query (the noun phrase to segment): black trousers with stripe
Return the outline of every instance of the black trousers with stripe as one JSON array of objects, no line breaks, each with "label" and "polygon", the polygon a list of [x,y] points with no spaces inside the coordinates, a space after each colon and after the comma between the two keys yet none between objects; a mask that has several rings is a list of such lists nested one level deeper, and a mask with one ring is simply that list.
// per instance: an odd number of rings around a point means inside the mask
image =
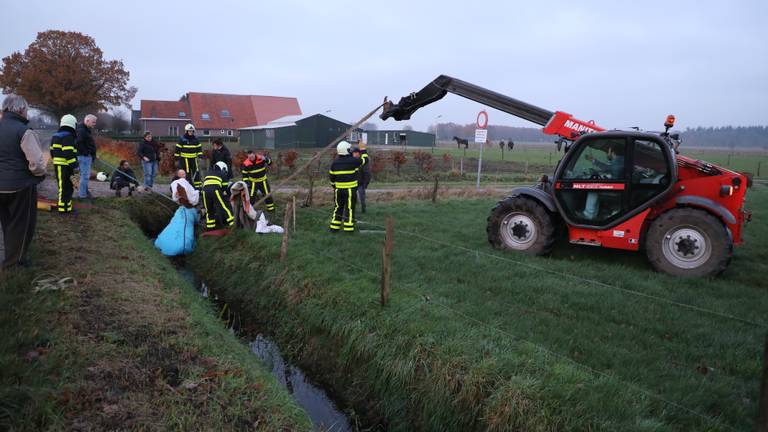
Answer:
[{"label": "black trousers with stripe", "polygon": [[354,222],[353,213],[357,199],[357,188],[335,188],[334,193],[335,205],[330,226],[331,230],[338,230],[342,229],[347,232],[354,232]]},{"label": "black trousers with stripe", "polygon": [[27,264],[27,254],[36,227],[37,205],[37,186],[34,185],[12,193],[0,193],[0,223],[3,231],[4,249],[5,257],[2,264],[3,269],[22,264]]},{"label": "black trousers with stripe", "polygon": [[197,158],[193,158],[179,157],[179,167],[185,170],[187,179],[196,189],[200,189],[202,185],[202,180]]},{"label": "black trousers with stripe", "polygon": [[203,188],[202,194],[203,204],[206,212],[205,219],[205,226],[207,230],[211,230],[220,229],[234,224],[234,217],[227,202],[226,202],[220,189],[216,187],[207,186]]},{"label": "black trousers with stripe", "polygon": [[57,208],[59,213],[68,213],[72,212],[72,198],[74,190],[71,178],[74,173],[73,168],[68,165],[54,165],[54,168],[56,176],[58,189],[58,199]]},{"label": "black trousers with stripe", "polygon": [[[255,182],[250,180],[248,181],[250,197],[250,201],[252,205],[258,200],[257,192],[260,192],[262,196],[266,196],[270,193],[271,189],[268,180],[265,178],[264,180]],[[266,210],[271,212],[275,210],[274,200],[272,196],[268,196],[264,201]]]}]

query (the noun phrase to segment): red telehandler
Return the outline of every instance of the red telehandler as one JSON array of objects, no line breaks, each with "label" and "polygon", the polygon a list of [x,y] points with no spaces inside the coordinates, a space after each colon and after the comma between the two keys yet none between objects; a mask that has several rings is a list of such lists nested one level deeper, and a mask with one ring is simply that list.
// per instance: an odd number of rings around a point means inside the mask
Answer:
[{"label": "red telehandler", "polygon": [[540,125],[545,133],[557,136],[558,151],[564,144],[564,155],[557,166],[553,177],[543,176],[535,186],[514,188],[509,197],[499,202],[488,217],[487,237],[494,247],[542,255],[551,251],[559,227],[566,227],[570,243],[636,251],[643,247],[650,262],[656,270],[679,276],[696,277],[719,275],[728,267],[734,245],[741,244],[744,223],[752,218],[744,208],[745,194],[752,181],[746,175],[678,154],[679,135],[668,132],[674,123],[674,116],[667,116],[664,132],[655,133],[632,130],[607,130],[591,121],[581,121],[562,111],[553,112],[442,74],[423,89],[400,99],[397,104],[386,103],[380,119],[407,120],[419,108],[441,99],[450,92]]}]

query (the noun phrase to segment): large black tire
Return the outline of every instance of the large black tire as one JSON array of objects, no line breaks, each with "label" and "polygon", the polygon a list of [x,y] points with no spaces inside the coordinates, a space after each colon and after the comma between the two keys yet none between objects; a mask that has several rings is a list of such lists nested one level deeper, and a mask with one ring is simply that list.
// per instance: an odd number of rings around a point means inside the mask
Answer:
[{"label": "large black tire", "polygon": [[709,277],[718,275],[726,269],[731,259],[733,244],[724,224],[717,218],[703,210],[692,208],[677,208],[665,212],[651,223],[646,237],[645,248],[648,259],[654,268],[658,271],[681,277]]},{"label": "large black tire", "polygon": [[555,241],[555,227],[553,218],[543,205],[530,198],[518,196],[507,198],[499,203],[492,210],[488,220],[487,229],[488,239],[494,248],[520,251],[534,255],[544,255],[549,253]]}]

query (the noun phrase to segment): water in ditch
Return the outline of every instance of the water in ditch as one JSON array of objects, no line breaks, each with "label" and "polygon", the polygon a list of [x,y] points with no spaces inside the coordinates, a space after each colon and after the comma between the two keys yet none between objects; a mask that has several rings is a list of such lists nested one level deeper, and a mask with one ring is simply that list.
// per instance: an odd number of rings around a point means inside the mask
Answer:
[{"label": "water in ditch", "polygon": [[[298,405],[302,407],[310,418],[316,430],[332,432],[343,432],[355,430],[347,417],[329,397],[325,390],[311,382],[300,368],[285,361],[281,353],[278,345],[260,333],[249,345],[251,350],[267,368],[270,368],[273,374],[284,388],[286,388]],[[210,294],[208,287],[203,281],[199,281],[191,271],[181,266],[177,266],[178,273],[192,284],[200,292],[201,296],[208,298]]]}]

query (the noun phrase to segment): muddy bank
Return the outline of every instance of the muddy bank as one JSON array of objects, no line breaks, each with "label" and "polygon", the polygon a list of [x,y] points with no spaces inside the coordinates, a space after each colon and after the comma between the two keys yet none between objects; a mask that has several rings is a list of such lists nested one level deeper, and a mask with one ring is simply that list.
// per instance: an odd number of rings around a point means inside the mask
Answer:
[{"label": "muddy bank", "polygon": [[[34,267],[19,273],[0,275],[3,303],[3,346],[13,345],[12,356],[3,355],[0,408],[13,416],[0,415],[0,429],[25,430],[311,430],[309,419],[271,375],[236,337],[228,332],[206,302],[146,240],[141,230],[124,213],[101,207],[105,203],[97,202],[95,206],[69,218],[41,212],[34,248]],[[70,277],[77,283],[60,290],[33,292],[33,280],[44,273],[56,279]]]}]

